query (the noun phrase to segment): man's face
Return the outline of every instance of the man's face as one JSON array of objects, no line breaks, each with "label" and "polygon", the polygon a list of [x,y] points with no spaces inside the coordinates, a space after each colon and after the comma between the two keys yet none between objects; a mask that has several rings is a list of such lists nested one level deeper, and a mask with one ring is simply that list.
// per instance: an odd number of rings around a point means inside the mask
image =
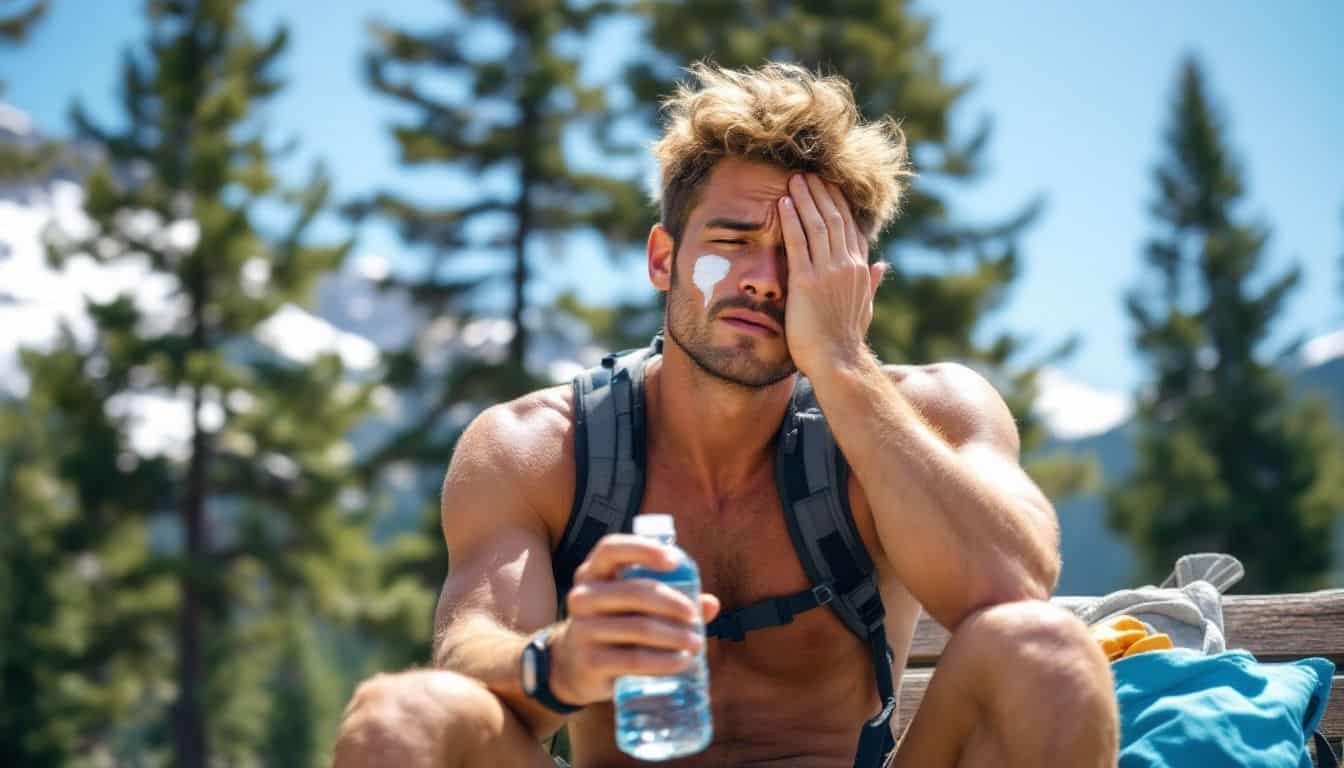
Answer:
[{"label": "man's face", "polygon": [[761,163],[726,158],[715,166],[687,220],[673,260],[667,303],[667,333],[703,371],[717,378],[750,388],[763,388],[789,377],[796,369],[790,356],[784,334],[784,311],[787,287],[787,262],[776,202],[787,193],[788,171]]}]

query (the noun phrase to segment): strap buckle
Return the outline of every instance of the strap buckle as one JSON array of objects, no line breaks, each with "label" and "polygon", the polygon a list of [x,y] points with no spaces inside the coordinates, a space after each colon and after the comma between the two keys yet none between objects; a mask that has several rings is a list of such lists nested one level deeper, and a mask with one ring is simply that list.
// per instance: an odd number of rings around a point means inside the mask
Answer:
[{"label": "strap buckle", "polygon": [[829,583],[823,583],[812,588],[812,593],[816,600],[818,605],[824,605],[828,604],[834,600],[835,594]]},{"label": "strap buckle", "polygon": [[885,725],[891,718],[896,708],[897,704],[897,699],[894,696],[887,698],[882,709],[865,723],[868,727],[879,727]]}]

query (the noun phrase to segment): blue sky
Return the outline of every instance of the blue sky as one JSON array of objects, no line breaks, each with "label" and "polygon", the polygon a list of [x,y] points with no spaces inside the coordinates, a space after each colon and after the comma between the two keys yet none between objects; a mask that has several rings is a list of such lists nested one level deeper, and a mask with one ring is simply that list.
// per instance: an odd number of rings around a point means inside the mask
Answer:
[{"label": "blue sky", "polygon": [[[935,19],[934,40],[954,77],[973,77],[978,84],[956,117],[964,130],[986,113],[995,123],[985,180],[959,194],[954,203],[967,217],[999,217],[1039,194],[1047,200],[1045,215],[1023,240],[1024,271],[1005,309],[990,321],[987,331],[1009,328],[1032,337],[1041,351],[1070,334],[1079,333],[1084,345],[1061,369],[1093,386],[1130,391],[1140,379],[1120,296],[1139,276],[1139,248],[1149,229],[1150,170],[1156,160],[1178,63],[1185,53],[1199,54],[1231,129],[1230,140],[1244,163],[1249,193],[1247,211],[1271,223],[1275,271],[1296,260],[1306,277],[1279,325],[1278,339],[1319,334],[1344,325],[1341,258],[1344,248],[1344,49],[1344,4],[1335,2],[1070,3],[1049,1],[1016,5],[953,0],[918,4]],[[322,7],[297,0],[258,0],[252,14],[263,29],[282,18],[291,22],[293,42],[284,67],[293,83],[274,104],[268,119],[279,133],[301,139],[300,162],[322,157],[328,162],[343,196],[387,185],[431,196],[455,194],[441,177],[399,169],[385,127],[395,111],[363,86],[359,57],[366,48],[364,20],[377,16],[412,25],[444,18],[440,0],[345,0]],[[114,97],[120,51],[141,34],[140,0],[55,0],[53,12],[25,48],[0,51],[0,79],[8,83],[4,99],[30,114],[46,133],[64,133],[69,105],[78,96],[97,116],[116,117]],[[562,262],[546,264],[538,299],[570,287],[591,301],[648,291],[641,263],[614,271],[594,249],[579,248]],[[384,227],[370,227],[360,233],[360,250],[396,257],[400,244]]]}]

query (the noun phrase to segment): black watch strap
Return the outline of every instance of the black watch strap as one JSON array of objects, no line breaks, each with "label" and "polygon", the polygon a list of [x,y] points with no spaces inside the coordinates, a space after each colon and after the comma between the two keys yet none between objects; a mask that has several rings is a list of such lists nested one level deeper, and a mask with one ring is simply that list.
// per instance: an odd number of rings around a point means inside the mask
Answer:
[{"label": "black watch strap", "polygon": [[524,670],[523,691],[549,709],[560,714],[570,714],[582,710],[583,706],[575,706],[563,703],[553,694],[549,684],[550,672],[550,656],[547,644],[550,634],[549,628],[540,631],[533,636],[524,652],[523,665],[528,664],[527,654],[531,656],[531,660],[534,665],[535,680],[533,685],[529,688],[526,671]]}]

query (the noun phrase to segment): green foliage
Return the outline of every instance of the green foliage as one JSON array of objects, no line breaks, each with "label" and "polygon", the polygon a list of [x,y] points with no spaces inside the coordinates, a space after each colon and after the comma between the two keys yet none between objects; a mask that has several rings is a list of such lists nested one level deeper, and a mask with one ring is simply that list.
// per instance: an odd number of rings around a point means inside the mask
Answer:
[{"label": "green foliage", "polygon": [[86,746],[93,741],[104,754],[118,755],[117,732],[145,725],[143,710],[161,698],[168,671],[164,655],[171,642],[165,627],[176,601],[174,583],[163,573],[147,567],[149,534],[136,515],[137,508],[154,508],[167,468],[162,460],[148,460],[124,472],[116,463],[122,438],[102,407],[108,396],[106,381],[83,376],[88,357],[69,349],[46,356],[26,356],[33,391],[24,403],[0,403],[0,764],[32,766],[81,765],[94,758]]},{"label": "green foliage", "polygon": [[[900,364],[960,359],[989,374],[1017,416],[1027,454],[1040,445],[1047,435],[1032,410],[1039,366],[1069,353],[1069,343],[1029,361],[1024,361],[1025,340],[1006,332],[984,344],[977,341],[981,323],[1003,303],[1021,264],[1015,241],[1036,216],[1040,204],[1033,202],[995,222],[961,222],[953,210],[948,191],[973,182],[982,175],[982,156],[990,135],[990,120],[982,119],[969,134],[954,129],[952,115],[971,83],[949,81],[940,55],[929,47],[930,20],[917,15],[908,3],[871,0],[838,4],[818,1],[783,3],[761,0],[730,4],[704,0],[646,0],[638,6],[650,16],[650,55],[632,66],[627,78],[647,124],[653,123],[659,98],[670,92],[684,65],[701,58],[727,66],[758,66],[768,60],[788,61],[846,77],[853,85],[861,112],[870,120],[889,115],[900,119],[918,173],[895,222],[886,229],[874,253],[890,263],[889,276],[877,297],[869,341],[882,359]],[[1080,489],[1090,476],[1086,466],[1058,457],[1029,468],[1051,495],[1060,496]]]},{"label": "green foliage", "polygon": [[[289,188],[269,167],[274,150],[260,125],[258,108],[282,87],[275,70],[288,38],[283,29],[257,39],[243,22],[243,0],[147,3],[147,43],[125,55],[121,80],[123,119],[107,130],[78,107],[72,114],[81,137],[105,147],[108,161],[85,180],[90,232],[52,232],[48,253],[56,266],[78,254],[147,274],[144,281],[169,286],[172,300],[150,312],[130,295],[88,304],[92,333],[66,334],[51,352],[24,355],[32,392],[22,406],[4,414],[4,514],[25,524],[4,526],[4,588],[11,591],[0,665],[6,684],[0,716],[0,752],[8,765],[72,764],[118,754],[166,758],[181,766],[257,764],[264,750],[284,756],[284,764],[318,764],[334,730],[331,684],[302,643],[302,621],[346,623],[359,618],[377,573],[363,514],[349,504],[354,456],[345,436],[368,413],[371,384],[355,383],[334,352],[302,360],[282,356],[260,342],[259,327],[289,305],[305,305],[315,278],[343,260],[349,245],[309,246],[307,230],[326,205],[330,184],[320,167],[299,187]],[[132,439],[139,407],[180,408],[189,423],[185,444],[149,449]],[[311,697],[312,718],[307,728],[269,729],[270,715]]]},{"label": "green foliage", "polygon": [[1110,523],[1137,544],[1149,578],[1159,578],[1179,555],[1195,551],[1225,551],[1240,557],[1248,568],[1244,587],[1252,592],[1307,589],[1317,586],[1330,564],[1331,525],[1344,507],[1344,479],[1339,437],[1322,403],[1294,401],[1284,378],[1262,354],[1273,323],[1301,277],[1296,267],[1266,278],[1268,230],[1238,212],[1244,191],[1241,169],[1225,139],[1225,125],[1210,99],[1199,64],[1191,59],[1183,65],[1167,131],[1165,153],[1153,176],[1157,193],[1152,209],[1157,231],[1146,245],[1147,282],[1127,297],[1127,307],[1136,327],[1136,346],[1152,372],[1141,397],[1138,468],[1132,477],[1109,492]]},{"label": "green foliage", "polygon": [[589,330],[600,345],[611,351],[635,348],[648,344],[661,326],[661,306],[651,307],[645,302],[629,301],[610,306],[591,306],[583,303],[573,291],[559,295],[553,304],[556,309],[580,320]]},{"label": "green foliage", "polygon": [[266,730],[266,764],[298,768],[322,768],[330,764],[329,750],[338,726],[345,687],[321,635],[307,615],[295,614],[285,620],[285,641],[277,664],[273,665],[268,688],[273,692],[270,713],[262,722]]},{"label": "green foliage", "polygon": [[[428,253],[426,267],[413,279],[400,281],[431,314],[465,309],[463,300],[505,280],[509,286],[514,333],[506,362],[516,371],[524,370],[530,327],[524,322],[532,258],[545,239],[588,227],[597,230],[615,246],[643,233],[652,220],[635,182],[573,168],[563,151],[569,139],[597,127],[605,109],[602,88],[581,82],[579,51],[590,26],[611,12],[605,4],[550,0],[522,4],[462,0],[442,27],[424,31],[399,29],[381,22],[369,25],[375,46],[365,60],[370,87],[409,109],[416,116],[391,128],[402,162],[410,166],[433,166],[464,178],[507,177],[506,192],[483,186],[454,203],[427,205],[385,190],[348,207],[354,216],[377,214],[396,224],[405,240]],[[503,258],[506,267],[467,277],[453,261],[484,254]],[[465,93],[452,94],[434,85],[456,77],[466,84]],[[502,31],[507,34],[492,49],[470,44]]]}]

